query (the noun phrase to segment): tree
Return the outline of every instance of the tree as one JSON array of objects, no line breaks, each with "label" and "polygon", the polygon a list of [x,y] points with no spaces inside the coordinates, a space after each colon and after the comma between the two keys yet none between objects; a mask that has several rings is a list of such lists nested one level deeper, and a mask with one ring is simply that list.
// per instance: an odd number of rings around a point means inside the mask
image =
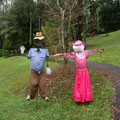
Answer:
[{"label": "tree", "polygon": [[[64,0],[66,1],[61,0],[63,1],[57,0],[50,1],[46,0],[41,0],[41,2],[49,8],[49,15],[53,16],[51,18],[51,20],[57,21],[57,25],[60,29],[61,33],[61,39],[62,45],[64,52],[67,52],[68,48],[68,41],[70,34],[71,30],[71,26],[73,18],[77,16],[74,10],[78,7],[76,3],[76,0]],[[67,63],[67,60],[65,60],[65,63]]]},{"label": "tree", "polygon": [[50,1],[46,0],[41,0],[41,2],[49,8],[49,14],[51,17],[52,15],[51,20],[57,21],[57,25],[60,29],[61,33],[61,36],[62,46],[65,52],[67,51],[67,47],[68,41],[67,43],[70,34],[72,22],[74,18],[78,16],[77,15],[75,12],[76,12],[75,9],[78,9],[78,5],[75,3],[78,1],[74,0],[64,0],[66,1],[61,0],[63,1],[57,0]]},{"label": "tree", "polygon": [[118,0],[114,1],[112,0],[106,1],[108,0],[101,0],[100,2],[99,0],[100,8],[101,8],[100,12],[101,20],[100,27],[103,28],[104,28],[104,32],[109,32],[117,30],[120,28],[120,23],[119,25],[120,17],[120,10]]},{"label": "tree", "polygon": [[82,23],[83,19],[83,12],[84,8],[83,10],[84,5],[83,0],[78,0],[78,4],[81,8],[80,10],[79,8],[78,15],[78,19],[77,17],[78,22],[77,29],[77,38],[78,40],[82,40],[82,36],[83,28],[83,21]]}]

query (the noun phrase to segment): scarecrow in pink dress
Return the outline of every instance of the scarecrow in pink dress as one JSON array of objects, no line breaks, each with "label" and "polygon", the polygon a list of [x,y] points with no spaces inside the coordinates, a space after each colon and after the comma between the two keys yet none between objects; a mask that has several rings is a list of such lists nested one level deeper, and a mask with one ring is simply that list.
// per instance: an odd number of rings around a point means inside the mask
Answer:
[{"label": "scarecrow in pink dress", "polygon": [[85,42],[84,44],[83,42],[79,40],[77,41],[73,44],[72,45],[72,46],[74,50],[74,52],[66,53],[62,53],[54,55],[52,56],[55,57],[59,57],[70,58],[74,59],[76,64],[77,70],[76,78],[74,88],[74,92],[73,99],[77,102],[83,102],[81,103],[93,101],[93,97],[91,84],[88,71],[86,64],[87,62],[87,58],[88,58],[93,54],[97,53],[98,52],[103,53],[104,50],[103,49],[95,50],[84,50],[85,46]]}]

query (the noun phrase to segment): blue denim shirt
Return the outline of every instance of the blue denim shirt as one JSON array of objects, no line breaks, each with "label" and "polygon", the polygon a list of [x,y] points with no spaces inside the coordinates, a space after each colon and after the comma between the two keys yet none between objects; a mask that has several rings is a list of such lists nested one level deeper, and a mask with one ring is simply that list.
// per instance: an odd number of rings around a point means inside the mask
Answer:
[{"label": "blue denim shirt", "polygon": [[37,51],[37,48],[31,48],[29,51],[27,58],[30,59],[31,59],[31,71],[34,71],[38,72],[39,75],[40,73],[44,68],[45,63],[46,59],[50,58],[49,57],[49,54],[48,49],[41,49],[40,47],[40,51]]}]

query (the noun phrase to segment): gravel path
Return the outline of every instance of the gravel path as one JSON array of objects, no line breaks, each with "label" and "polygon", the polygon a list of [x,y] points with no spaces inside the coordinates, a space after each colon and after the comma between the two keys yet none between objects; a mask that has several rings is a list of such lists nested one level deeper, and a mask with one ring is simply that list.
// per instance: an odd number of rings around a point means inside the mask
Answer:
[{"label": "gravel path", "polygon": [[106,70],[110,72],[112,74],[109,74],[109,76],[115,88],[115,97],[113,98],[115,98],[113,102],[113,116],[114,120],[120,120],[120,67],[110,65],[106,64],[92,63],[88,63],[88,67],[99,70]]}]

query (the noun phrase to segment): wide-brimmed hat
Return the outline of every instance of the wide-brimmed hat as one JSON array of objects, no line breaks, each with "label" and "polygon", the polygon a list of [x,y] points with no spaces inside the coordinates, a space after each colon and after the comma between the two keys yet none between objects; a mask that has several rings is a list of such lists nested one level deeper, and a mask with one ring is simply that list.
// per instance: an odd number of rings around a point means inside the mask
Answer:
[{"label": "wide-brimmed hat", "polygon": [[32,39],[36,39],[40,40],[44,39],[44,37],[41,32],[36,32],[36,34],[34,38]]},{"label": "wide-brimmed hat", "polygon": [[85,45],[83,46],[87,45],[83,42],[79,40],[76,41],[76,42],[72,44],[72,46],[77,45]]}]

